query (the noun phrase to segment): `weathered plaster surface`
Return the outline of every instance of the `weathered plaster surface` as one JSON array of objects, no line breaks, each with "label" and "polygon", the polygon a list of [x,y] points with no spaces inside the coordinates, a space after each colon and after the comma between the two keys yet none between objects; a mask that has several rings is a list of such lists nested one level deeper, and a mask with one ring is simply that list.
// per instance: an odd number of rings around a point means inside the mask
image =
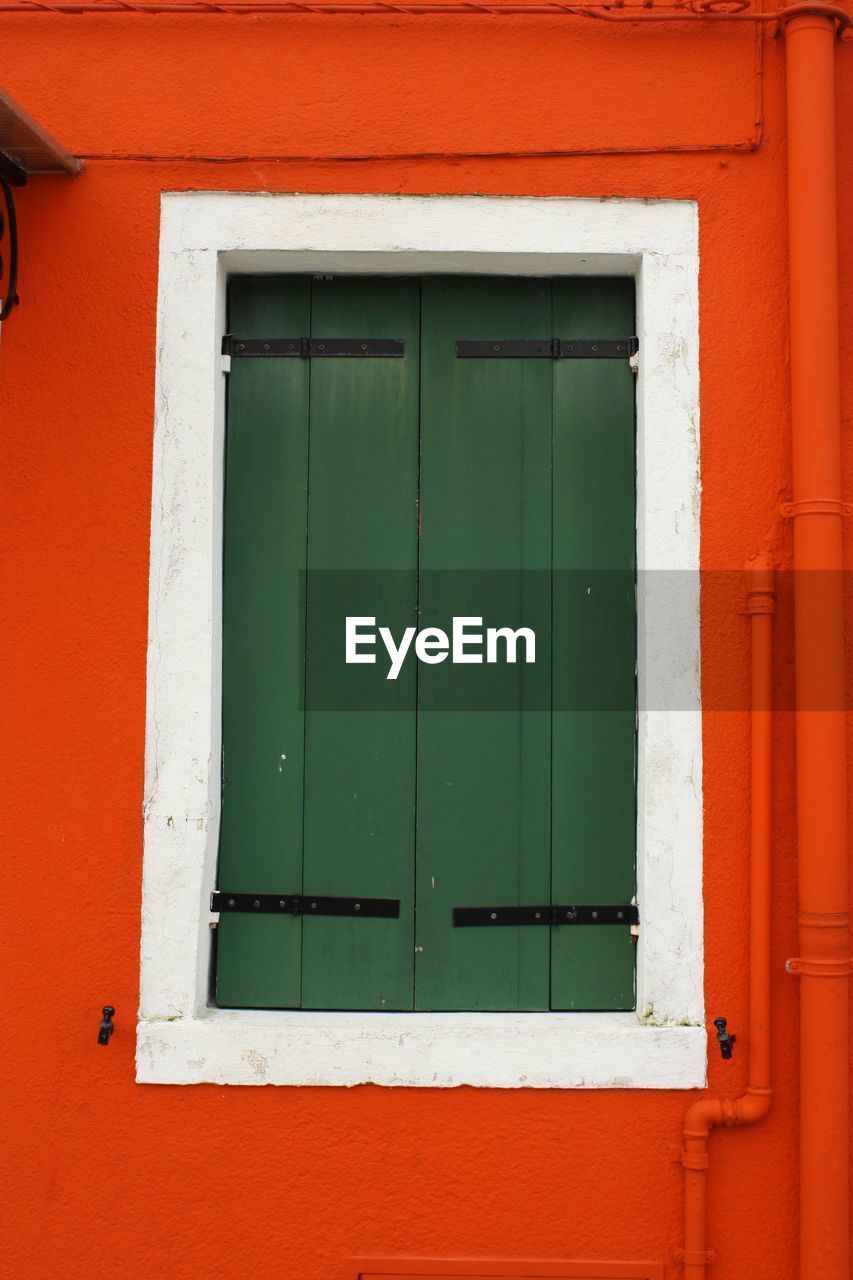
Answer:
[{"label": "weathered plaster surface", "polygon": [[[454,1086],[690,1088],[705,1083],[705,1033],[702,1025],[701,744],[699,697],[698,226],[694,202],[518,198],[195,194],[165,195],[162,204],[150,592],[141,999],[136,1078],[161,1083],[405,1084]],[[632,274],[638,282],[638,550],[640,570],[681,570],[678,604],[662,618],[653,598],[640,599],[639,642],[640,719],[639,730],[638,894],[642,921],[638,950],[638,1014],[563,1015],[238,1013],[208,1009],[209,891],[214,887],[218,825],[221,509],[224,380],[217,351],[224,326],[224,288],[229,271],[347,271]]]},{"label": "weathered plaster surface", "polygon": [[182,1020],[146,1022],[138,1051],[138,1079],[150,1082],[190,1084],[204,1080],[220,1083],[351,1086],[369,1082],[390,1086],[448,1087],[466,1083],[501,1088],[604,1087],[691,1088],[704,1061],[705,1033],[702,1027],[638,1027],[635,1015],[585,1014],[414,1014],[380,1015],[345,1013],[215,1011],[195,1019],[191,1039]]}]

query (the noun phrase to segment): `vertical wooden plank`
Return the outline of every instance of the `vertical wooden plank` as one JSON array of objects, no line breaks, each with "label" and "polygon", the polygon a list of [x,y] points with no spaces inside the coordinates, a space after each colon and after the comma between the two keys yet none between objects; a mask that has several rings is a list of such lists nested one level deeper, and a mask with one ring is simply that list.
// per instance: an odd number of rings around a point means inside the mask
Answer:
[{"label": "vertical wooden plank", "polygon": [[[411,1010],[413,1002],[413,893],[415,777],[415,665],[411,657],[395,684],[386,682],[382,647],[375,667],[350,667],[342,676],[338,703],[324,682],[330,670],[328,647],[343,653],[345,614],[375,616],[397,636],[416,621],[419,334],[419,283],[415,279],[340,279],[314,281],[312,337],[392,337],[405,339],[404,359],[319,359],[312,361],[307,609],[306,758],[304,882],[307,893],[398,897],[401,901],[400,919],[315,918],[303,923],[303,1008]],[[359,710],[349,697],[367,673],[369,695]]]},{"label": "vertical wooden plank", "polygon": [[[562,360],[555,363],[553,517],[554,524],[552,901],[572,903],[629,903],[635,888],[636,801],[635,796],[636,721],[635,700],[636,622],[635,589],[635,453],[633,376],[626,360]],[[635,950],[628,926],[583,926],[552,929],[552,1009],[629,1009],[635,1007]],[[629,280],[572,280],[554,281],[554,330],[559,337],[622,337],[634,332],[633,284]]]},{"label": "vertical wooden plank", "polygon": [[[308,414],[308,363],[295,359],[234,359],[229,377],[226,452],[223,654],[223,790],[218,882],[221,890],[298,893],[301,888],[303,757],[301,574],[305,563]],[[242,1007],[283,1007],[299,1005],[301,925],[294,917],[222,915],[218,930],[216,992],[219,1005]],[[310,286],[308,279],[242,277],[232,280],[229,293],[229,324],[233,332],[244,337],[295,336],[309,332]]]},{"label": "vertical wooden plank", "polygon": [[[528,669],[506,666],[499,676],[482,666],[452,667],[444,665],[419,667],[416,1008],[422,1009],[542,1009],[548,1007],[548,930],[452,928],[452,907],[548,900],[550,751],[548,710],[524,710]],[[449,629],[453,615],[485,615],[492,625],[522,625],[527,607],[526,593],[531,583],[542,584],[550,564],[550,479],[551,369],[549,360],[461,360],[455,356],[457,338],[549,337],[552,324],[549,283],[536,280],[434,278],[423,281],[422,328],[420,622]],[[453,710],[454,697],[464,697],[471,691],[470,707]]]}]

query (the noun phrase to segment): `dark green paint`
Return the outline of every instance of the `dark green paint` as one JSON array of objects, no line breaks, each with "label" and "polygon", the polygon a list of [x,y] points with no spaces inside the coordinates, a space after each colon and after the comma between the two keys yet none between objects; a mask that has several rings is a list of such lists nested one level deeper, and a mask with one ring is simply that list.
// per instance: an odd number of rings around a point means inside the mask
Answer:
[{"label": "dark green paint", "polygon": [[[313,710],[311,682],[316,660],[330,643],[343,647],[341,619],[348,614],[371,615],[397,633],[416,622],[419,282],[387,278],[356,285],[346,278],[313,283],[313,335],[341,337],[400,337],[406,341],[405,359],[321,359],[311,363],[307,633],[307,680],[304,880],[307,891],[330,895],[394,897],[401,900],[400,920],[342,918],[306,921],[303,927],[302,1006],[309,1008],[410,1009],[412,1004],[415,775],[415,669],[410,661],[393,687],[399,711]],[[344,573],[334,572],[335,594],[328,600],[321,574],[343,570],[360,571],[351,586]],[[339,591],[352,596],[344,609]]]},{"label": "dark green paint", "polygon": [[[483,616],[494,625],[522,625],[524,570],[547,570],[550,561],[551,363],[537,360],[459,360],[454,353],[456,338],[538,337],[551,331],[551,289],[546,280],[444,278],[423,281],[423,358],[421,411],[421,536],[420,555],[422,625],[450,626],[452,615]],[[449,684],[473,678],[498,683],[493,704],[510,707],[509,692],[522,701],[526,666],[453,667],[448,664],[419,667],[417,914],[416,1008],[423,1009],[548,1009],[548,933],[533,929],[456,929],[449,927],[453,906],[541,901],[548,898],[550,748],[547,712],[510,710],[445,710],[441,692]],[[487,571],[510,571],[504,588]],[[493,617],[502,596],[501,618]]]},{"label": "dark green paint", "polygon": [[[555,574],[553,633],[553,688],[552,902],[628,903],[635,891],[635,673],[636,651],[635,590],[635,461],[633,376],[626,361],[562,360],[554,364],[553,566]],[[635,946],[626,927],[580,927],[552,929],[551,1002],[552,1009],[630,1009],[634,1007]],[[560,336],[620,337],[634,332],[633,286],[630,281],[570,279],[554,282],[554,326]],[[593,699],[594,710],[566,710],[584,705],[584,690],[604,689],[613,701]]]},{"label": "dark green paint", "polygon": [[[629,902],[634,891],[635,765],[634,447],[632,374],[622,361],[456,360],[456,338],[625,336],[633,331],[633,287],[626,281],[468,278],[312,280],[308,278],[238,279],[231,286],[230,328],[246,336],[403,337],[404,360],[235,360],[230,375],[226,491],[223,733],[225,762],[219,884],[223,889],[398,897],[400,920],[221,918],[216,993],[223,1006],[385,1009],[602,1009],[634,1006],[634,949],[627,927],[452,929],[452,906],[543,902]],[[426,666],[409,656],[396,684],[383,682],[384,667],[344,667],[337,676],[369,696],[345,710],[328,692],[330,635],[343,650],[342,618],[348,613],[374,615],[398,635],[406,625],[449,627],[453,614],[483,615],[485,625],[536,627],[537,666]]]},{"label": "dark green paint", "polygon": [[[303,729],[301,646],[301,572],[304,568],[306,540],[309,368],[302,360],[235,360],[229,379],[225,482],[223,666],[223,791],[218,885],[224,890],[300,892],[302,887]],[[217,933],[217,1000],[224,1005],[268,1007],[299,1005],[302,925],[297,918],[222,916]],[[230,285],[230,327],[248,338],[309,331],[311,282],[303,278],[239,278]]]}]

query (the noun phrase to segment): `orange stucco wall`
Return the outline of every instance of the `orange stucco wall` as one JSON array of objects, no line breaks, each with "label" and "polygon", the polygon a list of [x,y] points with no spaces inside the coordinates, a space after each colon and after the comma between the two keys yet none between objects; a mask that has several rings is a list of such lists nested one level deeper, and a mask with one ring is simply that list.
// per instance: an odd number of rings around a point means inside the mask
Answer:
[{"label": "orange stucco wall", "polygon": [[[0,804],[3,850],[1,937],[4,1226],[0,1265],[11,1277],[339,1278],[346,1256],[478,1256],[659,1259],[675,1277],[682,1197],[681,1168],[670,1160],[689,1095],[663,1092],[145,1087],[133,1083],[134,1022],[138,996],[146,625],[159,192],[185,189],[689,197],[700,201],[703,548],[705,568],[738,569],[769,533],[790,554],[777,503],[789,494],[784,73],[782,41],[746,25],[616,28],[570,18],[1,17],[3,86],[72,151],[90,158],[78,179],[35,178],[19,196],[22,301],[0,340],[0,436],[5,624],[1,633],[6,723]],[[773,1114],[757,1129],[714,1135],[708,1218],[718,1280],[795,1276],[797,1220],[797,991],[783,964],[796,950],[792,725],[787,714],[777,720]],[[745,1087],[747,994],[747,716],[739,710],[705,715],[706,1003],[743,1037],[731,1064],[710,1053],[710,1085],[733,1096]],[[705,677],[746,659],[747,622],[736,614],[703,634]],[[841,225],[853,229],[853,131],[841,127]],[[853,119],[853,46],[839,46],[839,120]],[[843,331],[853,342],[853,253],[842,239]],[[107,1051],[94,1042],[102,1003],[116,1005],[118,1029]],[[779,627],[779,687],[790,680],[789,617],[783,607]],[[846,360],[845,423],[853,412],[853,374]],[[846,433],[848,496],[853,492],[853,451]]]}]

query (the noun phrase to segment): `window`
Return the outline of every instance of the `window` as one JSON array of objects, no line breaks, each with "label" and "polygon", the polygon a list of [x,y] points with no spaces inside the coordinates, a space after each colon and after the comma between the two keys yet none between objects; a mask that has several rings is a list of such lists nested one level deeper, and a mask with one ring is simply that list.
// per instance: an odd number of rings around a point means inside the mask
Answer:
[{"label": "window", "polygon": [[[631,904],[635,891],[635,502],[634,389],[627,342],[617,358],[482,357],[460,358],[456,342],[487,339],[626,339],[635,329],[632,280],[387,277],[236,277],[230,287],[229,326],[234,336],[226,438],[223,695],[223,783],[218,888],[248,910],[220,914],[215,988],[220,1006],[412,1010],[632,1009],[635,1004]],[[364,634],[375,663],[343,666],[346,617],[371,618],[398,639],[408,627],[437,627],[450,637],[454,618],[468,618],[465,664],[405,658],[390,683],[387,659]],[[454,925],[454,907],[597,904],[576,925]],[[308,335],[315,358],[236,358],[238,339],[281,338]],[[490,665],[475,619],[532,633],[533,651],[508,662],[504,635]],[[397,339],[398,357],[330,356],[324,339]],[[357,915],[292,914],[295,895],[364,898]],[[400,900],[398,917],[370,917],[370,897]],[[251,910],[257,894],[284,895],[279,914]],[[621,906],[621,923],[601,906]]]},{"label": "window", "polygon": [[[694,1088],[704,1083],[707,1039],[703,1023],[701,725],[698,691],[698,230],[696,205],[686,200],[288,195],[187,192],[162,196],[153,474],[140,1007],[137,1037],[137,1080],[152,1083],[287,1084],[529,1087]],[[226,384],[220,353],[229,280],[248,275],[433,276],[448,275],[547,278],[609,277],[635,284],[640,359],[636,390],[637,569],[684,570],[685,588],[665,627],[641,591],[638,602],[637,895],[642,919],[636,946],[636,1011],[405,1011],[218,1008],[213,997],[210,894],[217,884],[221,807],[223,508]],[[649,698],[648,689],[678,689],[665,703]]]}]

